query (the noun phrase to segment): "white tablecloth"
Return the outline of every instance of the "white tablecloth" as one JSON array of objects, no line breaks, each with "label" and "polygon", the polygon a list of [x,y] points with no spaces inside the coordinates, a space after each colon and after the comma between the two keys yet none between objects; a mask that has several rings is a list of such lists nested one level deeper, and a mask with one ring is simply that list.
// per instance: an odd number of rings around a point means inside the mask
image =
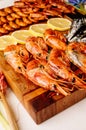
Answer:
[{"label": "white tablecloth", "polygon": [[[40,125],[36,125],[36,124],[29,115],[21,104],[11,90],[9,89],[7,93],[7,97],[9,104],[10,105],[12,109],[15,114],[16,120],[20,129],[21,130],[86,130],[86,98],[74,105],[60,113],[50,119],[49,119],[41,124]],[[14,0],[0,0],[0,8],[6,7],[12,5]],[[0,130],[2,130],[1,126],[0,125]]]}]

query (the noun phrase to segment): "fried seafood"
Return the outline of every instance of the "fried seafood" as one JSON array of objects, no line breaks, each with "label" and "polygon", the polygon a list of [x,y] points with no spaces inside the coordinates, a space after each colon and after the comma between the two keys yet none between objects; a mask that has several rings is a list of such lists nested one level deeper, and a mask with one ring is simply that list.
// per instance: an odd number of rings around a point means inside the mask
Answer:
[{"label": "fried seafood", "polygon": [[29,7],[25,8],[23,8],[21,9],[23,13],[24,11],[24,14],[28,14],[32,13],[39,12],[39,8],[37,7],[32,7],[34,8],[31,7],[27,8]]},{"label": "fried seafood", "polygon": [[19,8],[12,6],[12,10],[15,12],[20,12],[20,8]]},{"label": "fried seafood", "polygon": [[3,26],[5,30],[9,31],[13,31],[13,28],[7,23],[8,24],[4,24]]},{"label": "fried seafood", "polygon": [[7,7],[3,9],[5,10],[4,11],[9,14],[12,13],[12,8]]},{"label": "fried seafood", "polygon": [[51,47],[53,48],[57,48],[61,50],[65,50],[66,48],[66,37],[64,36],[65,35],[60,32],[56,30],[48,29],[46,31],[45,29],[44,36],[46,43],[47,44]]},{"label": "fried seafood", "polygon": [[66,50],[67,54],[68,58],[69,56],[70,61],[74,63],[78,68],[79,66],[79,70],[80,68],[85,74],[86,72],[86,44],[84,43],[73,42],[71,43],[67,46],[67,52]]},{"label": "fried seafood", "polygon": [[12,15],[11,16],[16,19],[16,18],[20,18],[22,16],[20,16],[14,12],[10,14]]},{"label": "fried seafood", "polygon": [[67,5],[63,2],[57,2],[57,10],[58,8],[61,12],[70,13],[74,13],[75,10],[73,6],[69,5]]},{"label": "fried seafood", "polygon": [[[48,0],[39,0],[41,1],[35,0],[17,0],[15,1],[13,6],[7,7],[3,9],[0,9],[0,26],[2,26],[3,30],[1,29],[0,28],[1,32],[0,30],[0,35],[3,35],[11,32],[12,31],[16,30],[20,28],[26,27],[31,24],[34,23],[35,23],[46,20],[49,18],[57,16],[58,17],[64,17],[65,14],[69,13],[73,13],[74,8],[69,5],[67,5],[63,2],[56,0],[58,1]],[[7,30],[5,25],[8,25]]]},{"label": "fried seafood", "polygon": [[6,11],[5,13],[3,9],[1,10],[0,11],[0,16],[6,16],[7,15]]},{"label": "fried seafood", "polygon": [[12,21],[9,22],[10,27],[12,27],[14,29],[19,29],[21,27],[14,22]]},{"label": "fried seafood", "polygon": [[12,15],[7,15],[7,19],[8,21],[12,21],[15,20],[15,17],[11,16]]},{"label": "fried seafood", "polygon": [[17,14],[21,17],[27,17],[27,14],[26,14],[21,11],[17,11],[16,14]]},{"label": "fried seafood", "polygon": [[0,26],[4,24],[2,23],[4,22],[0,21]]},{"label": "fried seafood", "polygon": [[21,1],[15,1],[14,3],[15,7],[21,8],[25,6],[25,3]]},{"label": "fried seafood", "polygon": [[24,23],[29,24],[31,24],[32,23],[28,17],[23,17],[23,19]]},{"label": "fried seafood", "polygon": [[42,13],[30,13],[30,16],[28,16],[32,19],[36,20],[37,21],[47,19],[47,16]]},{"label": "fried seafood", "polygon": [[44,8],[43,15],[49,16],[47,17],[51,16],[55,16],[62,17],[62,13],[59,11],[55,9],[51,9],[45,10]]},{"label": "fried seafood", "polygon": [[24,20],[19,19],[16,19],[15,22],[16,24],[22,27],[24,27],[28,24],[22,21]]},{"label": "fried seafood", "polygon": [[3,29],[0,25],[0,34],[2,35],[3,34],[7,34],[8,33],[8,29],[7,31],[4,27]]},{"label": "fried seafood", "polygon": [[2,21],[4,23],[6,23],[7,19],[6,21],[6,17],[2,16],[0,17],[0,21]]},{"label": "fried seafood", "polygon": [[60,12],[70,13],[74,13],[74,9],[75,10],[73,6],[65,4],[62,0],[55,0],[57,1],[51,0],[44,0],[46,1],[40,0],[41,1],[35,0],[29,0],[27,1],[22,0],[14,2],[14,5],[18,7],[19,4],[19,7],[23,6],[24,7],[26,5],[31,6],[29,7],[33,6],[33,5],[38,7],[42,9],[49,8],[49,9],[52,8],[52,7],[58,9],[56,10],[60,10]]},{"label": "fried seafood", "polygon": [[[40,12],[44,12],[49,15],[51,14],[51,16],[61,16],[63,12],[64,13],[74,13],[74,9],[75,10],[73,6],[65,4],[64,2],[60,1],[44,0],[46,1],[40,0],[42,1],[35,0],[32,0],[28,1],[15,1],[14,4],[15,7],[24,8],[29,8],[27,9],[31,8],[35,8],[34,7],[40,8],[39,9],[38,13],[40,10]],[[26,10],[25,11],[26,13]],[[47,12],[48,11],[50,12]]]},{"label": "fried seafood", "polygon": [[68,81],[69,82],[75,86],[77,87],[77,86],[81,88],[86,88],[86,83],[77,77],[70,68],[70,63],[69,65],[70,62],[66,56],[64,51],[63,53],[61,50],[56,49],[52,49],[49,56],[47,66],[46,64],[45,69],[50,75],[51,76],[56,79],[58,80],[60,76],[61,79],[64,79],[64,81]]}]

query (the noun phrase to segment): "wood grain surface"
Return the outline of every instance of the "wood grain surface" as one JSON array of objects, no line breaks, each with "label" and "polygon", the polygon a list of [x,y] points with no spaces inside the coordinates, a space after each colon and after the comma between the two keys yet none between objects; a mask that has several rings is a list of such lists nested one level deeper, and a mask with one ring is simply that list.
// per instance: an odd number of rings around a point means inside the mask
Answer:
[{"label": "wood grain surface", "polygon": [[5,76],[10,87],[22,104],[33,119],[36,123],[37,124],[39,124],[53,116],[69,107],[74,104],[86,97],[86,90],[78,90],[74,91],[71,95],[65,97],[62,95],[56,95],[52,92],[51,92],[33,84],[32,82],[28,80],[22,75],[15,72],[11,66],[7,63],[5,59],[2,51],[0,51],[0,66]]}]

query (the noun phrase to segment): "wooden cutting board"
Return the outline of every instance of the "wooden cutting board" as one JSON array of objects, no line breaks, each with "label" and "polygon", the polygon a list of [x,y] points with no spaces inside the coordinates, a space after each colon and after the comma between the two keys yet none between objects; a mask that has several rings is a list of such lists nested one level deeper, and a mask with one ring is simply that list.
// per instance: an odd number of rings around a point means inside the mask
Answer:
[{"label": "wooden cutting board", "polygon": [[20,74],[16,73],[13,69],[5,60],[3,54],[4,53],[0,51],[0,67],[1,67],[4,74],[7,80],[10,87],[20,101],[27,111],[31,116],[36,123],[37,124],[39,124],[53,116],[69,107],[70,106],[76,103],[82,99],[86,97],[86,91],[84,90],[78,90],[74,91],[71,95],[65,97],[62,95],[55,95],[51,92],[35,85],[30,81],[28,80]]}]

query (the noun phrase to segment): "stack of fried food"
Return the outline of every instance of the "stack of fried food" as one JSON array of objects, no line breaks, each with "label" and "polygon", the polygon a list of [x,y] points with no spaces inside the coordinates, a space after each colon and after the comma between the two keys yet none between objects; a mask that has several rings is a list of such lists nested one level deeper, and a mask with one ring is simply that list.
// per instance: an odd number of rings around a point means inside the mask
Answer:
[{"label": "stack of fried food", "polygon": [[44,33],[44,37],[38,37],[32,36],[27,38],[26,40],[26,44],[21,45],[23,44],[12,45],[8,46],[4,51],[4,55],[6,59],[6,60],[13,68],[16,72],[21,74],[25,76],[26,78],[30,80],[35,84],[39,86],[52,91],[56,93],[57,94],[62,94],[66,96],[70,94],[77,89],[86,89],[86,44],[83,42],[77,43],[79,42],[71,42],[68,44],[67,45],[67,40],[63,32],[58,32],[57,30],[47,29]]},{"label": "stack of fried food", "polygon": [[34,23],[37,23],[41,21],[46,21],[48,18],[53,17],[64,17],[65,14],[74,13],[75,8],[69,5],[67,5],[63,2],[61,2],[61,0],[57,1],[59,0],[53,1],[55,0],[39,0],[41,1],[35,0],[18,0],[16,1],[15,1],[13,6],[2,9],[0,9],[0,36],[6,34],[7,34],[15,30],[20,29],[23,27],[25,27]]}]

